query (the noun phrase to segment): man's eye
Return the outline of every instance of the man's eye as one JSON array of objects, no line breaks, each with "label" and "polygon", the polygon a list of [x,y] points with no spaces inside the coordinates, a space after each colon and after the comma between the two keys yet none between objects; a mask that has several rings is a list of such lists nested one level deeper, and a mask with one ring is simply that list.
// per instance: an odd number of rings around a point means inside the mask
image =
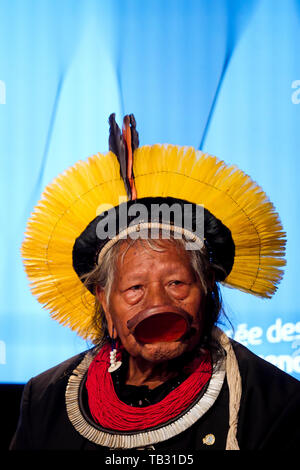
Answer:
[{"label": "man's eye", "polygon": [[179,280],[174,280],[173,282],[172,280],[170,284],[175,286],[179,286],[179,285],[183,284],[183,282]]},{"label": "man's eye", "polygon": [[136,291],[142,288],[142,285],[135,285],[133,286],[132,286],[128,289],[131,290]]}]

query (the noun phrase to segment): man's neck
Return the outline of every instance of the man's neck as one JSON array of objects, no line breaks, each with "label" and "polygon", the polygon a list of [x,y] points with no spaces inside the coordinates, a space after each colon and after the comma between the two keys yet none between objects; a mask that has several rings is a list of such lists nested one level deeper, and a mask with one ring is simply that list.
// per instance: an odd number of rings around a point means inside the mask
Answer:
[{"label": "man's neck", "polygon": [[145,360],[142,358],[135,358],[130,356],[129,360],[129,364],[126,382],[127,385],[133,385],[138,386],[145,385],[152,389],[160,385],[178,374],[178,372],[174,371],[174,367],[170,368],[170,364],[168,361],[160,363],[154,364]]}]

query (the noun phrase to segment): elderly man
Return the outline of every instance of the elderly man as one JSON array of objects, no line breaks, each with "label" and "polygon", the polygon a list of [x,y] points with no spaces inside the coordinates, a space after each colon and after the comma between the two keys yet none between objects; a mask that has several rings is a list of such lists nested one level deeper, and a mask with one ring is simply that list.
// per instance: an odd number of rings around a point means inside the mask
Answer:
[{"label": "elderly man", "polygon": [[160,452],[232,449],[295,449],[299,442],[299,382],[256,356],[239,344],[231,340],[216,326],[222,311],[219,282],[262,297],[271,297],[282,275],[284,236],[278,216],[262,190],[241,171],[195,149],[172,146],[139,147],[134,116],[125,116],[122,135],[112,114],[110,118],[110,153],[91,157],[87,163],[80,162],[55,180],[46,190],[29,222],[23,249],[25,267],[38,299],[51,310],[54,317],[94,343],[91,349],[30,380],[24,389],[20,421],[10,449],[78,449],[117,450],[154,449]]}]

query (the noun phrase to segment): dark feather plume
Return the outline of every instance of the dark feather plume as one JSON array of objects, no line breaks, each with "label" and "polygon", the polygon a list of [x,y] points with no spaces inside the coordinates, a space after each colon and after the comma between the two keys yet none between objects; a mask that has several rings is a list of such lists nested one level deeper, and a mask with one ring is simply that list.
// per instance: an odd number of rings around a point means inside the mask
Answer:
[{"label": "dark feather plume", "polygon": [[133,114],[130,114],[129,117],[130,118],[131,132],[132,151],[133,153],[139,146],[139,135],[136,129],[136,123],[135,118]]},{"label": "dark feather plume", "polygon": [[110,127],[109,134],[109,150],[113,152],[116,156],[119,162],[120,166],[120,174],[124,182],[124,183],[128,197],[131,198],[131,191],[129,183],[127,176],[127,156],[126,145],[123,139],[121,131],[118,125],[115,120],[115,113],[112,113],[109,117],[109,123]]}]

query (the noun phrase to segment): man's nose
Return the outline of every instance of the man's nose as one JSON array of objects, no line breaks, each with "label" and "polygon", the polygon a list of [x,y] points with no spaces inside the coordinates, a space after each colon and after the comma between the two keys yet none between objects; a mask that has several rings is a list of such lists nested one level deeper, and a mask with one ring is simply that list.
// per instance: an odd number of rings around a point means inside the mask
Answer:
[{"label": "man's nose", "polygon": [[153,281],[148,284],[147,295],[147,303],[152,306],[156,306],[168,304],[169,300],[170,302],[170,297],[167,292],[164,285],[159,281]]}]

